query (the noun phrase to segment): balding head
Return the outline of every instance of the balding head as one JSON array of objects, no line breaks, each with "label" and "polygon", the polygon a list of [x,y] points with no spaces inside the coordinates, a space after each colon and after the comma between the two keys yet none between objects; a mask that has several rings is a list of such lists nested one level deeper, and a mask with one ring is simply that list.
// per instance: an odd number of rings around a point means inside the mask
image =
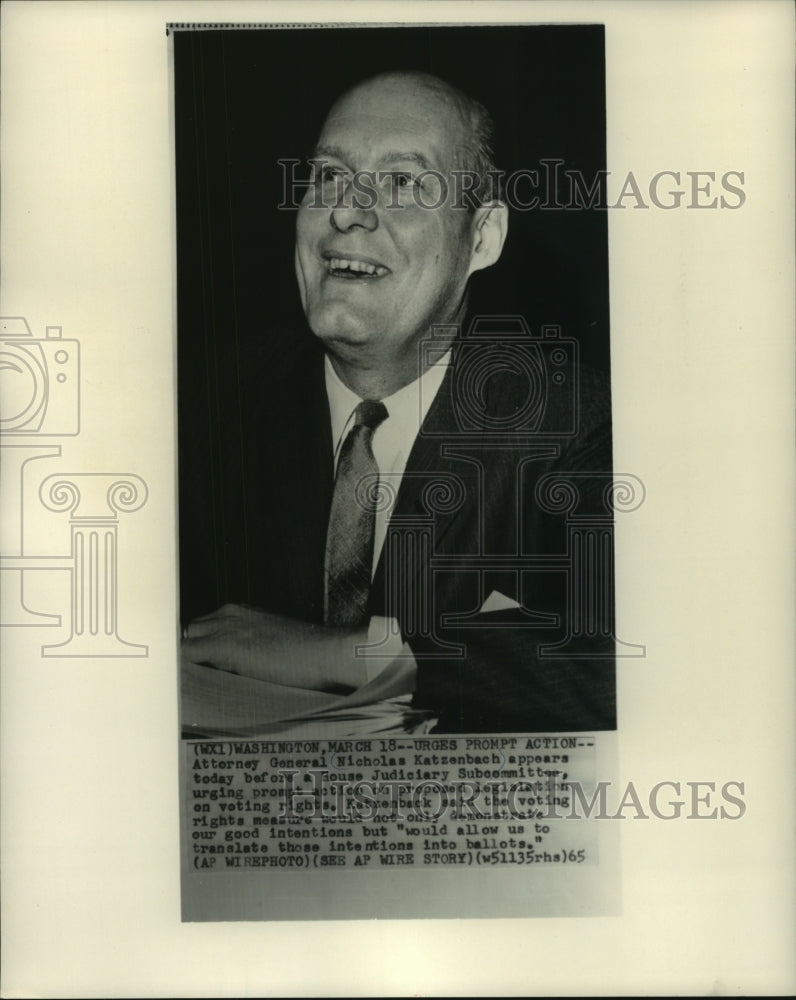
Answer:
[{"label": "balding head", "polygon": [[495,127],[491,115],[485,107],[460,89],[432,74],[413,70],[402,70],[382,73],[357,83],[341,96],[330,109],[328,118],[332,118],[350,97],[365,91],[371,94],[374,102],[389,96],[415,101],[421,93],[427,102],[435,102],[441,114],[451,123],[451,168],[474,175],[474,183],[461,185],[465,190],[463,203],[470,211],[500,196],[499,172],[494,160]]}]

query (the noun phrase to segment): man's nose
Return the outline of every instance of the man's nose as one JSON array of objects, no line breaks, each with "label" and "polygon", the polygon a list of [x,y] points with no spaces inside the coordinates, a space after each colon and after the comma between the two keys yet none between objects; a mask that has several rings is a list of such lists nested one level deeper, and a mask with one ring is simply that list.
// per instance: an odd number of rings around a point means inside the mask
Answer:
[{"label": "man's nose", "polygon": [[371,231],[375,230],[378,226],[378,221],[375,192],[367,191],[363,193],[355,190],[352,183],[348,183],[345,187],[330,215],[330,223],[332,227],[341,232],[346,232],[353,228],[358,227]]}]

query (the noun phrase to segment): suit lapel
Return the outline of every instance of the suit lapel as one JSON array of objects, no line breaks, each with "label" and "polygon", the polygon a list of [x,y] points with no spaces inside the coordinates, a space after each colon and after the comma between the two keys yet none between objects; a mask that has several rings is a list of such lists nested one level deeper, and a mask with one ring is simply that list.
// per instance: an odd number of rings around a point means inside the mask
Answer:
[{"label": "suit lapel", "polygon": [[[452,369],[449,369],[428,412],[410,453],[392,513],[387,537],[375,572],[371,595],[371,607],[374,613],[391,603],[386,596],[386,553],[391,537],[402,531],[417,534],[430,531],[429,554],[438,553],[443,539],[457,522],[478,515],[478,473],[474,466],[444,454],[457,428],[451,394]],[[426,558],[415,559],[410,570],[405,555],[399,559],[400,572],[413,578],[415,592],[420,592],[423,585],[421,576],[428,573],[428,562]],[[412,580],[401,580],[400,589],[404,593]]]},{"label": "suit lapel", "polygon": [[446,510],[445,496],[448,490],[456,490],[456,484],[464,480],[465,486],[471,486],[475,478],[474,471],[459,459],[455,459],[445,454],[456,434],[456,423],[451,395],[452,367],[446,375],[423,423],[409,456],[393,514],[394,517],[434,516],[436,543],[440,541],[460,515],[465,505],[452,506],[450,511]]}]

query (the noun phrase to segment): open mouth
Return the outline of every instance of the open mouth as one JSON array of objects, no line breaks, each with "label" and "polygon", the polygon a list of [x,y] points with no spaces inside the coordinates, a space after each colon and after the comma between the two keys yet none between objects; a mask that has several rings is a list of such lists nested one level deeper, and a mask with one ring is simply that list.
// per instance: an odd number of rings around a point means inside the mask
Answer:
[{"label": "open mouth", "polygon": [[362,259],[332,256],[323,258],[328,274],[332,277],[353,280],[373,280],[384,276],[390,273],[389,269],[379,264]]}]

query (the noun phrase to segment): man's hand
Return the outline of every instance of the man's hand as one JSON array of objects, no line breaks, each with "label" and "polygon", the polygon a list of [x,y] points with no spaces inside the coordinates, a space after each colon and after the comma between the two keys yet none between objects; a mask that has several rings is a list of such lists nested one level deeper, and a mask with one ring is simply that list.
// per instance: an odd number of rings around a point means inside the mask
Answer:
[{"label": "man's hand", "polygon": [[367,631],[332,629],[287,618],[245,606],[229,604],[212,613],[197,619],[185,628],[182,649],[183,660],[278,684],[321,690],[332,690],[342,687],[357,688],[366,682],[365,662],[354,654],[356,645],[366,641]]}]

